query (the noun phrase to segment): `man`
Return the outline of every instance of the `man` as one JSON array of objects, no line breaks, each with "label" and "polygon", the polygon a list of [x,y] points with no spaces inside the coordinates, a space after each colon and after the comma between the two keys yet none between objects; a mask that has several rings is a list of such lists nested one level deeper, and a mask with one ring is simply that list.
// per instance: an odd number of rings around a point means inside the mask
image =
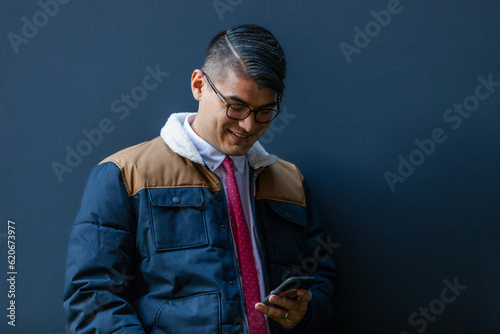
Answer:
[{"label": "man", "polygon": [[[156,139],[121,151],[104,160],[92,171],[70,239],[64,303],[72,330],[79,333],[303,333],[331,332],[334,267],[326,251],[319,247],[325,236],[311,205],[308,191],[296,166],[267,153],[257,141],[278,114],[284,87],[286,64],[282,48],[273,35],[265,29],[254,25],[243,25],[218,34],[210,43],[203,69],[194,71],[191,78],[191,87],[194,98],[200,103],[196,114],[172,114]],[[298,273],[314,277],[319,282],[308,290],[300,289],[297,299],[274,296],[270,298],[271,307],[260,303],[270,291],[287,278]]]}]

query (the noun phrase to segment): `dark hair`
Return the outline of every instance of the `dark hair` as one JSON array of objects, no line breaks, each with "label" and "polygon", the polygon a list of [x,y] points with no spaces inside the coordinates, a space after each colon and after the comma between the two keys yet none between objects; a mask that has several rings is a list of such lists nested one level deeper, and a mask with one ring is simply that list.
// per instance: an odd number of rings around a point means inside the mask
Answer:
[{"label": "dark hair", "polygon": [[203,68],[215,81],[223,81],[227,73],[227,69],[232,69],[238,75],[244,78],[254,80],[261,87],[271,88],[278,93],[280,100],[285,86],[283,81],[286,75],[286,61],[283,49],[273,34],[265,28],[255,25],[246,24],[234,27],[215,36],[210,43],[207,52]]}]

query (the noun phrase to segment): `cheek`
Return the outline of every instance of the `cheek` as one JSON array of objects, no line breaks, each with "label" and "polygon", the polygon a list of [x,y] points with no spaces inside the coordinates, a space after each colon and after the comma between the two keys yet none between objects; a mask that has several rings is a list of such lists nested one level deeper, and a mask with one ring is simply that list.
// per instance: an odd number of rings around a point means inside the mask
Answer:
[{"label": "cheek", "polygon": [[214,119],[212,123],[212,128],[214,132],[213,135],[216,136],[221,137],[221,138],[227,135],[227,131],[230,127],[228,123],[220,120],[221,119]]}]

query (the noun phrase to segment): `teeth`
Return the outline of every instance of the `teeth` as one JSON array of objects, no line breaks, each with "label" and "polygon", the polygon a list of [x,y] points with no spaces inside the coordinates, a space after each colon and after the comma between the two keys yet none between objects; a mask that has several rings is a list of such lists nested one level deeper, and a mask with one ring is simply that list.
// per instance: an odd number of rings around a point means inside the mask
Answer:
[{"label": "teeth", "polygon": [[233,134],[240,138],[246,138],[249,136],[243,136],[236,133],[232,132]]}]

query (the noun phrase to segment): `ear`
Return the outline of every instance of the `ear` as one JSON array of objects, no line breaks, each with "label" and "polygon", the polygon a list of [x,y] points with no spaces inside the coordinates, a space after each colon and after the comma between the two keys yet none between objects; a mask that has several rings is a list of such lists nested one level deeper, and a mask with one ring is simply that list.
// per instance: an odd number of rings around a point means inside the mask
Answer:
[{"label": "ear", "polygon": [[204,75],[201,70],[197,69],[192,73],[191,82],[191,86],[193,97],[198,101],[200,101],[202,96],[203,90],[203,88],[205,84]]}]

